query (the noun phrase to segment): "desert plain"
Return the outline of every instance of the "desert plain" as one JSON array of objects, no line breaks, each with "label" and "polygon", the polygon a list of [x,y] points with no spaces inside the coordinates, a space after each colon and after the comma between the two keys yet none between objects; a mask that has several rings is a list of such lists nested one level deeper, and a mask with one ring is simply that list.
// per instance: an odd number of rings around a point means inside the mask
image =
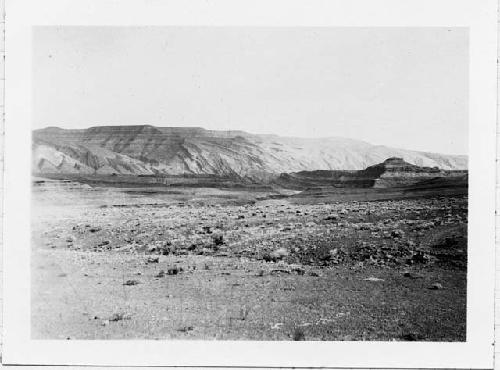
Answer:
[{"label": "desert plain", "polygon": [[205,340],[462,341],[466,338],[467,196],[461,189],[371,189],[356,192],[340,189],[328,192],[291,190],[278,187],[259,187],[131,185],[124,181],[102,182],[97,180],[38,177],[33,179],[32,246],[32,338],[37,339],[200,339]]}]

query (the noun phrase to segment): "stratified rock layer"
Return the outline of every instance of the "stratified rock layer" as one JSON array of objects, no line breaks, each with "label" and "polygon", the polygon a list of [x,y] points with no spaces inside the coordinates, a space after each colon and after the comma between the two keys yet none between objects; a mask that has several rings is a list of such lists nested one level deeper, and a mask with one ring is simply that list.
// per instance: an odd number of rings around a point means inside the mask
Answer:
[{"label": "stratified rock layer", "polygon": [[302,171],[295,173],[285,173],[280,175],[275,182],[284,187],[299,189],[318,187],[359,188],[384,188],[401,187],[419,184],[421,185],[438,186],[450,185],[453,186],[461,185],[466,186],[468,173],[467,170],[443,170],[436,167],[423,167],[414,165],[407,162],[400,158],[392,157],[387,159],[383,162],[358,171],[353,170],[347,171],[338,170],[330,171],[325,170],[319,171]]},{"label": "stratified rock layer", "polygon": [[397,157],[416,166],[437,167],[443,170],[467,169],[467,157],[413,151],[373,145],[362,141],[342,138],[329,138],[313,139],[282,137],[274,135],[254,135],[239,131],[212,131],[194,127],[158,127],[143,125],[139,126],[102,126],[79,130],[68,130],[52,127],[33,131],[33,173],[38,174],[60,173],[75,174],[133,174],[138,175],[169,174],[173,175],[188,174],[209,174],[262,179],[271,174],[317,170],[360,170],[384,161],[390,157]]}]

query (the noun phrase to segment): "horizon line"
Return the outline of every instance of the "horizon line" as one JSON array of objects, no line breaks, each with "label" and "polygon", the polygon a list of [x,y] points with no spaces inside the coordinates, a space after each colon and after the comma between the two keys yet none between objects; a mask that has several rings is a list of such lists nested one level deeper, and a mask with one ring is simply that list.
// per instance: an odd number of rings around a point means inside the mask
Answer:
[{"label": "horizon line", "polygon": [[371,145],[403,150],[407,150],[417,152],[455,156],[459,156],[468,157],[468,154],[446,153],[430,150],[425,150],[409,149],[389,146],[385,144],[373,144],[373,143],[363,139],[356,139],[351,137],[341,136],[290,136],[271,133],[256,133],[238,129],[207,129],[201,126],[158,126],[151,124],[105,124],[101,125],[94,125],[86,127],[76,128],[67,128],[54,125],[49,125],[44,127],[32,128],[32,132],[40,130],[53,129],[79,131],[102,127],[125,127],[123,126],[140,127],[167,128],[190,129],[198,129],[206,131],[225,132],[242,132],[250,135],[261,136],[275,136],[284,138],[301,139],[343,139],[366,143]]}]

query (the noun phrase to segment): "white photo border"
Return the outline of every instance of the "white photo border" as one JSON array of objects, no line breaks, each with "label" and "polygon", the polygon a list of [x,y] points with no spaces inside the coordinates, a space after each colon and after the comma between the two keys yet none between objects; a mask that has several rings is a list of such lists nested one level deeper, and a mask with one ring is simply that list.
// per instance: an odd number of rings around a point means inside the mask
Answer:
[{"label": "white photo border", "polygon": [[[488,368],[493,366],[495,215],[495,184],[497,56],[497,0],[188,0],[73,0],[6,0],[6,50],[4,226],[4,333],[3,364],[154,366],[240,366],[285,367]],[[141,340],[103,341],[86,341],[30,340],[30,224],[31,170],[32,26],[52,26],[153,26],[283,26],[360,27],[465,27],[469,29],[470,54],[469,93],[469,239],[467,297],[467,341],[452,343],[411,342],[267,342],[245,341],[153,341]]]}]

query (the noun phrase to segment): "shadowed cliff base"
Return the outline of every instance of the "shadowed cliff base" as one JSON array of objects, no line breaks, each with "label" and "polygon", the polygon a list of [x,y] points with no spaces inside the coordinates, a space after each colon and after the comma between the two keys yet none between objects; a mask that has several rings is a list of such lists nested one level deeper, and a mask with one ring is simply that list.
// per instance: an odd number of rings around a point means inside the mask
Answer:
[{"label": "shadowed cliff base", "polygon": [[258,181],[254,179],[231,176],[220,176],[211,174],[199,175],[194,174],[178,175],[113,175],[45,174],[34,185],[42,184],[47,179],[72,181],[98,187],[131,188],[137,192],[141,190],[150,193],[167,193],[174,188],[206,188],[237,189],[255,192],[267,192],[266,197],[273,199],[291,197],[293,202],[314,201],[331,201],[405,199],[422,197],[468,195],[468,174],[466,170],[442,170],[438,168],[422,167],[412,165],[399,158],[390,158],[383,162],[359,171],[329,171],[325,170],[311,171],[302,171],[297,173],[267,174],[266,179]]}]

